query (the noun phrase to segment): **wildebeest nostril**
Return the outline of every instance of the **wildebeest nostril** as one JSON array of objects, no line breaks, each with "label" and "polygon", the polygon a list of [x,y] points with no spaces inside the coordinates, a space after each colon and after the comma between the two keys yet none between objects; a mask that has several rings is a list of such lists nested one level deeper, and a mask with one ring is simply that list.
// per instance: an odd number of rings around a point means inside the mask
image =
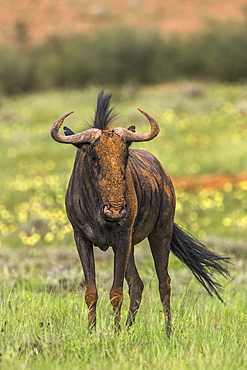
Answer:
[{"label": "wildebeest nostril", "polygon": [[110,217],[114,217],[113,211],[112,213],[107,205],[106,204],[103,208],[103,212],[105,216]]},{"label": "wildebeest nostril", "polygon": [[120,211],[119,215],[121,218],[125,217],[127,212],[125,207]]}]

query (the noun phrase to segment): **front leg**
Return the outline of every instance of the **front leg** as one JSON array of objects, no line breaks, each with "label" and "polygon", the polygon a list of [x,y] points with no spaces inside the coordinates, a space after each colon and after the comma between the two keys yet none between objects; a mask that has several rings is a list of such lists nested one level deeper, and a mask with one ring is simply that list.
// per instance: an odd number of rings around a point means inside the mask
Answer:
[{"label": "front leg", "polygon": [[121,330],[121,324],[120,326],[121,316],[121,309],[123,298],[123,286],[125,274],[131,249],[131,243],[127,238],[127,242],[126,239],[123,247],[123,243],[119,243],[118,247],[113,248],[114,252],[114,278],[112,287],[110,293],[110,298],[113,309],[115,316],[115,320],[114,320],[116,331]]},{"label": "front leg", "polygon": [[93,246],[91,242],[82,236],[79,231],[75,230],[74,232],[74,236],[80,258],[84,273],[86,285],[85,299],[88,309],[88,325],[90,330],[96,327],[96,305],[98,297],[95,278],[95,266],[93,250]]},{"label": "front leg", "polygon": [[127,330],[128,329],[134,324],[136,315],[140,305],[142,297],[142,294],[144,286],[142,281],[140,277],[135,264],[134,253],[134,246],[132,246],[126,271],[125,277],[129,287],[130,304],[128,316],[126,323]]}]

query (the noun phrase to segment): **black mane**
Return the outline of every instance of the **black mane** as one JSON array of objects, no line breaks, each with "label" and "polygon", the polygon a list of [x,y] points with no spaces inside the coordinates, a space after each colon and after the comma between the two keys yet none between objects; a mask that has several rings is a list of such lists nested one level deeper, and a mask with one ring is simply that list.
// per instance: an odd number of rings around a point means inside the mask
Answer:
[{"label": "black mane", "polygon": [[[111,97],[112,97],[112,93],[108,93],[104,94],[104,89],[102,89],[99,93],[97,103],[97,108],[95,113],[95,117],[92,121],[92,124],[89,123],[88,125],[93,128],[101,129],[102,130],[107,129],[112,122],[117,118],[118,114],[114,112],[114,108],[109,109],[109,105]],[[63,128],[66,136],[69,136],[74,134],[74,132],[67,127],[65,125]],[[72,144],[75,146],[79,148],[81,148],[83,144]],[[130,130],[135,131],[133,126],[131,126]]]},{"label": "black mane", "polygon": [[107,128],[112,122],[112,121],[116,119],[117,115],[113,110],[113,108],[109,109],[109,105],[111,97],[112,97],[112,93],[104,93],[104,89],[102,89],[99,94],[98,97],[97,104],[97,108],[95,113],[95,117],[93,121],[93,128],[101,129],[102,130],[107,129]]}]

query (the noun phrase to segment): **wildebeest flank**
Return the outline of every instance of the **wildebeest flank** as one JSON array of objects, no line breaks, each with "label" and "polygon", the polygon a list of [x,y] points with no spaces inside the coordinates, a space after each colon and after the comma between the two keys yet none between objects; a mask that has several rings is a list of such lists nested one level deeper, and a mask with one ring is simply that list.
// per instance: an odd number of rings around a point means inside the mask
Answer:
[{"label": "wildebeest flank", "polygon": [[124,277],[129,285],[130,305],[126,325],[128,329],[134,322],[136,314],[141,302],[143,284],[136,267],[134,256],[134,246],[148,237],[159,282],[159,291],[165,315],[168,336],[171,328],[170,301],[170,278],[168,272],[168,262],[170,250],[188,266],[196,277],[212,296],[214,294],[221,299],[216,289],[220,287],[213,279],[209,269],[215,269],[225,276],[229,273],[224,265],[228,258],[221,257],[206,249],[202,244],[182,230],[174,223],[175,203],[175,193],[170,177],[157,159],[150,152],[128,148],[132,142],[152,140],[159,132],[159,126],[155,119],[143,110],[139,109],[142,114],[149,120],[151,127],[149,131],[143,134],[137,134],[133,125],[128,130],[119,127],[112,130],[108,126],[115,117],[113,111],[109,107],[111,94],[105,94],[102,90],[98,97],[97,107],[93,127],[75,135],[69,128],[64,127],[65,136],[59,135],[59,130],[64,120],[71,112],[60,117],[52,126],[51,133],[53,139],[59,142],[73,144],[78,148],[73,169],[66,196],[66,210],[74,231],[74,236],[85,275],[86,287],[85,300],[89,310],[88,319],[90,329],[96,325],[96,305],[98,296],[95,278],[95,268],[93,246],[97,246],[104,251],[111,245],[114,252],[114,276],[113,283],[110,293],[110,299],[115,315],[115,326],[119,330],[120,324]]}]

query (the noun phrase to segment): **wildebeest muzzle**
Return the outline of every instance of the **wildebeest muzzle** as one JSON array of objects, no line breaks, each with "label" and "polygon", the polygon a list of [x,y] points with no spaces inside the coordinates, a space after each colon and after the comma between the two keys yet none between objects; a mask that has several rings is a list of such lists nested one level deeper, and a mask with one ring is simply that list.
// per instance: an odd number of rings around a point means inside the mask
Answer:
[{"label": "wildebeest muzzle", "polygon": [[103,207],[103,216],[106,221],[113,222],[117,222],[121,220],[125,217],[127,212],[126,207],[124,204],[119,212],[119,210],[112,207],[108,204],[105,204]]}]

